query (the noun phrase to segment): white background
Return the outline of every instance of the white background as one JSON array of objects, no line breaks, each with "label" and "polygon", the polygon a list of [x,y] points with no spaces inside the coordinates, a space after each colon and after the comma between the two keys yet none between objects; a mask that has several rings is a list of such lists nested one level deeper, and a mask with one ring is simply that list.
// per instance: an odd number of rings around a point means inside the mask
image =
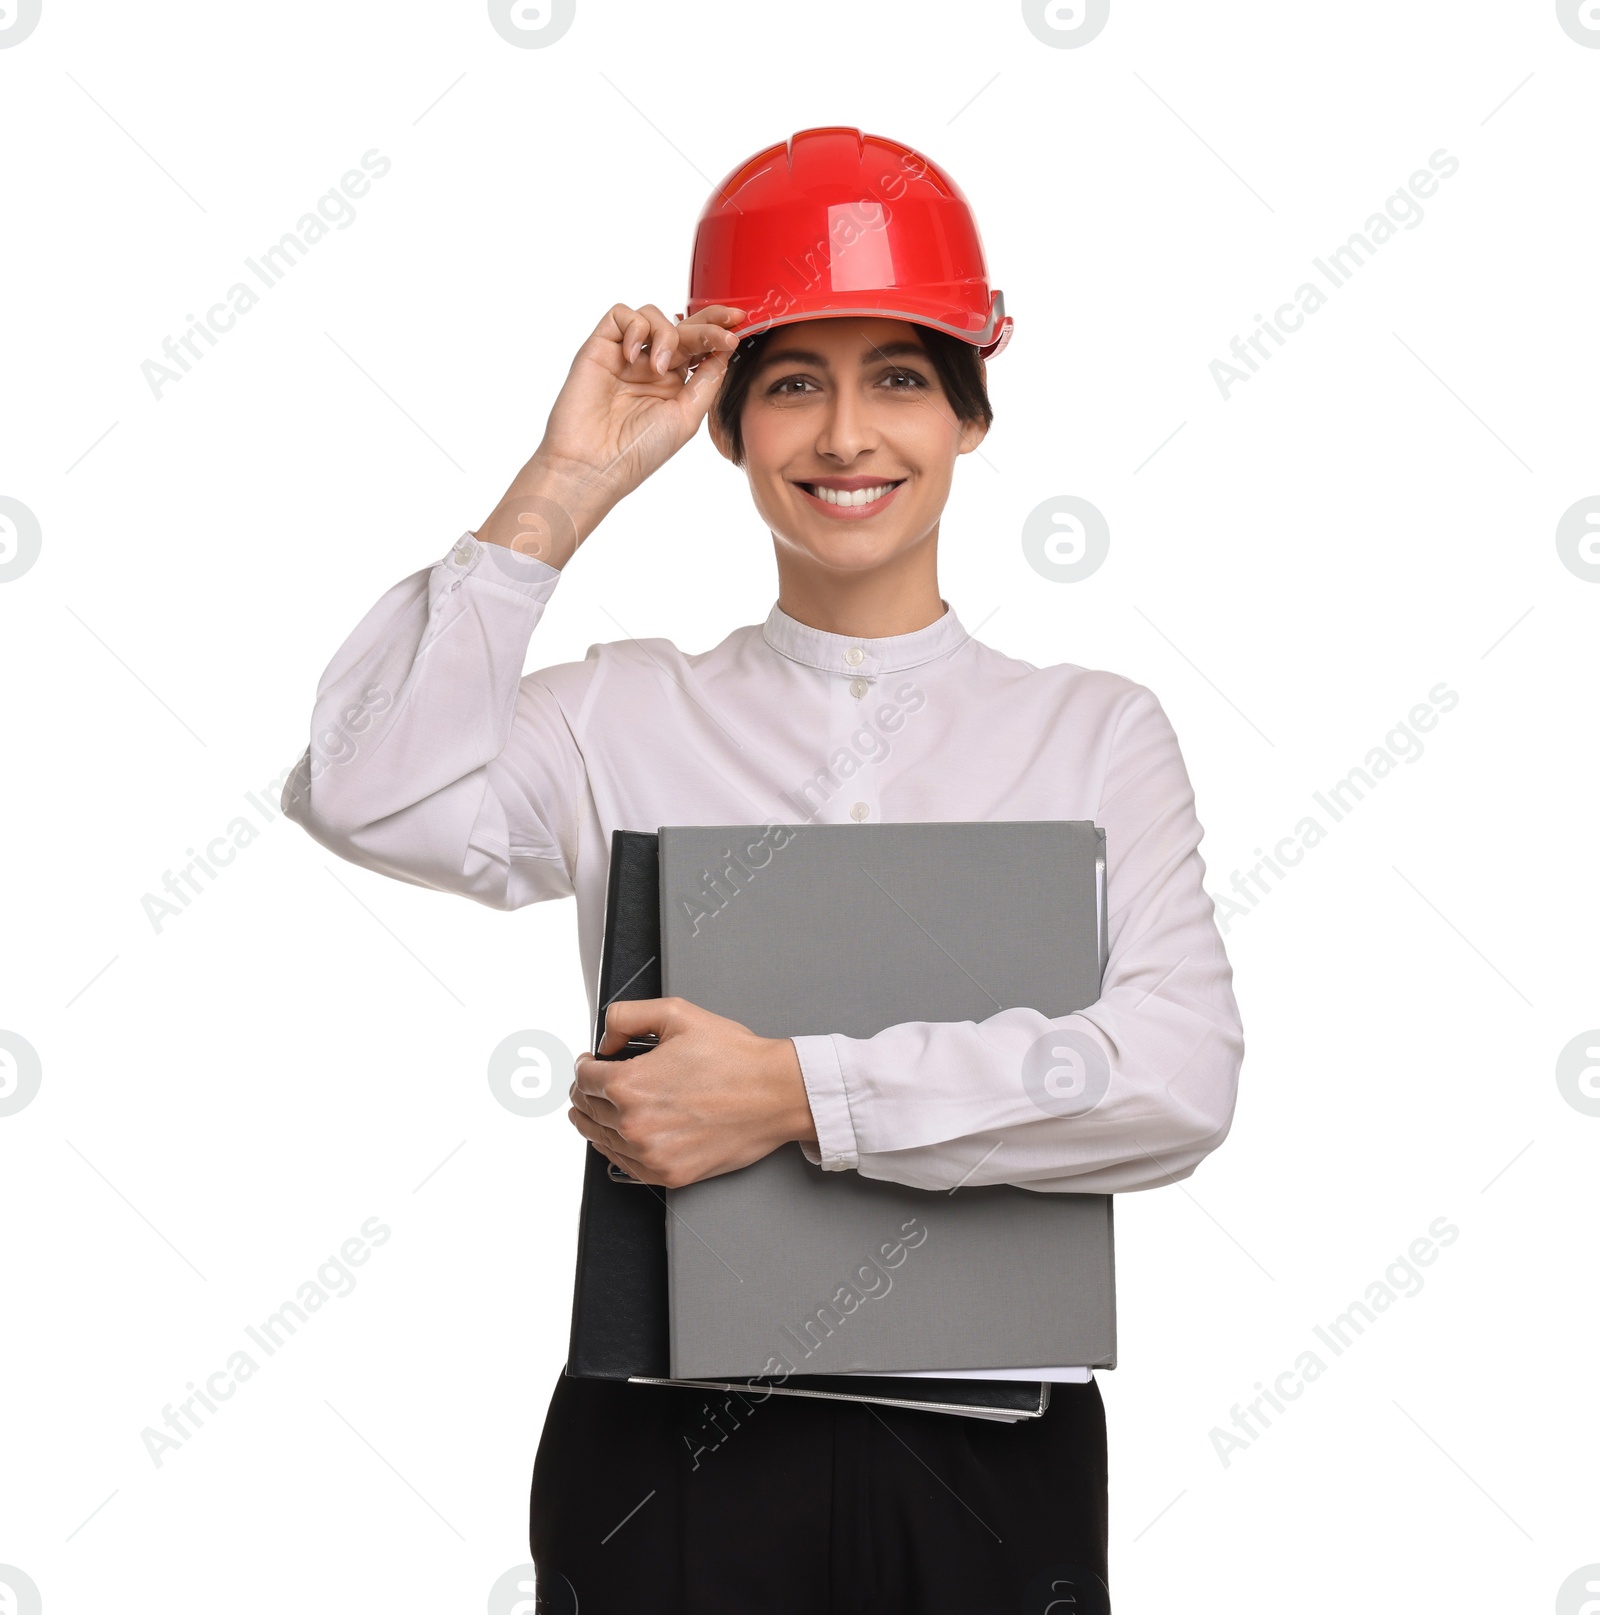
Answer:
[{"label": "white background", "polygon": [[[489,1051],[524,1027],[589,1046],[570,904],[501,914],[343,865],[280,819],[158,934],[140,903],[299,755],[320,670],[378,593],[478,525],[533,446],[574,350],[613,300],[682,311],[693,224],[713,184],[751,152],[804,126],[846,123],[908,141],[951,171],[973,203],[1017,332],[989,372],[996,426],[962,469],[942,527],[941,591],[985,642],[1033,662],[1108,667],[1154,688],[1178,732],[1196,792],[1210,890],[1220,895],[1443,680],[1460,703],[1226,938],[1248,1044],[1233,1135],[1185,1184],[1118,1199],[1121,1365],[1101,1378],[1111,1437],[1112,1587],[1118,1610],[1551,1609],[1571,1573],[1596,1560],[1593,1207],[1600,1120],[1562,1098],[1556,1055],[1600,1020],[1594,935],[1596,587],[1557,556],[1561,513],[1597,492],[1599,54],[1562,31],[1553,3],[1113,4],[1108,27],[1080,49],[1041,44],[1015,5],[579,6],[571,30],[546,49],[514,49],[475,4],[45,4],[38,29],[0,56],[0,489],[39,519],[40,559],[0,589],[5,885],[0,1024],[39,1051],[43,1086],[0,1126],[0,1558],[33,1578],[46,1610],[481,1609],[496,1578],[524,1559],[531,1458],[566,1345],[582,1144],[563,1116],[514,1117],[485,1080]],[[742,482],[701,435],[612,515],[566,574],[529,665],[580,659],[591,642],[660,634],[696,651],[765,616],[776,594],[771,547]],[[140,1438],[373,1216],[393,1231],[357,1278],[158,1468]],[[1207,369],[1442,148],[1460,171],[1227,401]],[[375,147],[392,171],[159,401],[140,369]],[[1267,1431],[1223,1463],[1212,1437],[1441,1216],[1460,1237]],[[1081,583],[1038,576],[1019,543],[1026,513],[1058,493],[1090,499],[1110,521],[1110,559]]]}]

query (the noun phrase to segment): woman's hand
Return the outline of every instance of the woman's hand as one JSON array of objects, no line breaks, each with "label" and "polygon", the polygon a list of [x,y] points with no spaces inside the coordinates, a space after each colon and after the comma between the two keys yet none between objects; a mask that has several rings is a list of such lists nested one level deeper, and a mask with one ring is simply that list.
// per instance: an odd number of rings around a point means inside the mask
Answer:
[{"label": "woman's hand", "polygon": [[732,333],[745,311],[715,304],[674,325],[654,304],[635,309],[619,302],[608,311],[579,350],[549,416],[543,441],[477,536],[483,542],[501,544],[560,568],[610,509],[692,438],[715,398],[738,340]]},{"label": "woman's hand", "polygon": [[603,317],[573,361],[567,381],[553,406],[537,456],[557,466],[573,467],[592,477],[614,503],[632,491],[694,435],[716,395],[737,339],[730,330],[744,317],[742,310],[715,304],[674,326],[654,304],[636,310],[618,303]]},{"label": "woman's hand", "polygon": [[577,1058],[568,1120],[609,1159],[641,1181],[676,1188],[749,1165],[789,1140],[817,1141],[807,1095],[791,1038],[763,1038],[742,1025],[679,998],[612,1002],[598,1053],[613,1053],[633,1037],[655,1031],[660,1040],[656,1048],[627,1060],[607,1061],[585,1053]]}]

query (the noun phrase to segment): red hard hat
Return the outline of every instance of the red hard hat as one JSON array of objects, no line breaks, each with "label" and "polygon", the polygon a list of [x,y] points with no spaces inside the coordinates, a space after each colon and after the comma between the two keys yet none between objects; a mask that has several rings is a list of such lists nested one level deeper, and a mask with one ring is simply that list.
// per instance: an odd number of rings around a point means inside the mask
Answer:
[{"label": "red hard hat", "polygon": [[734,333],[742,338],[771,327],[812,318],[854,315],[902,319],[938,329],[975,346],[986,359],[1009,341],[1012,325],[1000,291],[990,289],[978,227],[964,193],[940,167],[902,143],[845,126],[802,130],[746,160],[717,187],[697,222],[686,316],[715,303],[738,307],[746,316]]}]

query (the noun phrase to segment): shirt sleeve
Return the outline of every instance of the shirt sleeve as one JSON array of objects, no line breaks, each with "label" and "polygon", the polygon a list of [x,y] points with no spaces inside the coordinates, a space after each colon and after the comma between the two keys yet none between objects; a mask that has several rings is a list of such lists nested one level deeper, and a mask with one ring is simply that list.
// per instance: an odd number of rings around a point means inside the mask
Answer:
[{"label": "shirt sleeve", "polygon": [[905,1022],[866,1038],[827,1034],[794,1037],[819,1142],[801,1146],[813,1164],[924,1188],[1009,1182],[1039,1191],[1106,1193],[1152,1188],[1184,1178],[1228,1136],[1244,1045],[1230,969],[1208,892],[1192,789],[1173,728],[1152,691],[1136,685],[1116,723],[1096,822],[1106,830],[1108,959],[1099,1000],[1080,1012],[1056,1018],[1018,1007],[976,1022]]},{"label": "shirt sleeve", "polygon": [[521,676],[529,639],[561,576],[559,569],[501,546],[483,544],[469,531],[443,560],[389,588],[356,627],[322,675],[312,714],[310,743],[283,787],[282,810],[339,857],[415,884],[466,895],[492,907],[508,908],[573,894],[578,805],[584,777],[581,756],[555,696],[538,675]]}]

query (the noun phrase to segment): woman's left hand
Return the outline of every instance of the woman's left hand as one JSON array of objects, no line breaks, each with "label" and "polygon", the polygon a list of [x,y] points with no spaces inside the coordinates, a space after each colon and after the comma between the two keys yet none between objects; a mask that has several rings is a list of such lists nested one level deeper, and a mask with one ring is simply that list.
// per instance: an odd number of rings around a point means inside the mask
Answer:
[{"label": "woman's left hand", "polygon": [[612,1002],[598,1054],[614,1053],[631,1038],[654,1031],[661,1040],[654,1049],[626,1060],[608,1061],[585,1052],[576,1059],[569,1121],[609,1159],[641,1181],[676,1188],[749,1165],[788,1141],[816,1142],[808,1099],[792,1039],[761,1037],[742,1025],[678,997]]}]

